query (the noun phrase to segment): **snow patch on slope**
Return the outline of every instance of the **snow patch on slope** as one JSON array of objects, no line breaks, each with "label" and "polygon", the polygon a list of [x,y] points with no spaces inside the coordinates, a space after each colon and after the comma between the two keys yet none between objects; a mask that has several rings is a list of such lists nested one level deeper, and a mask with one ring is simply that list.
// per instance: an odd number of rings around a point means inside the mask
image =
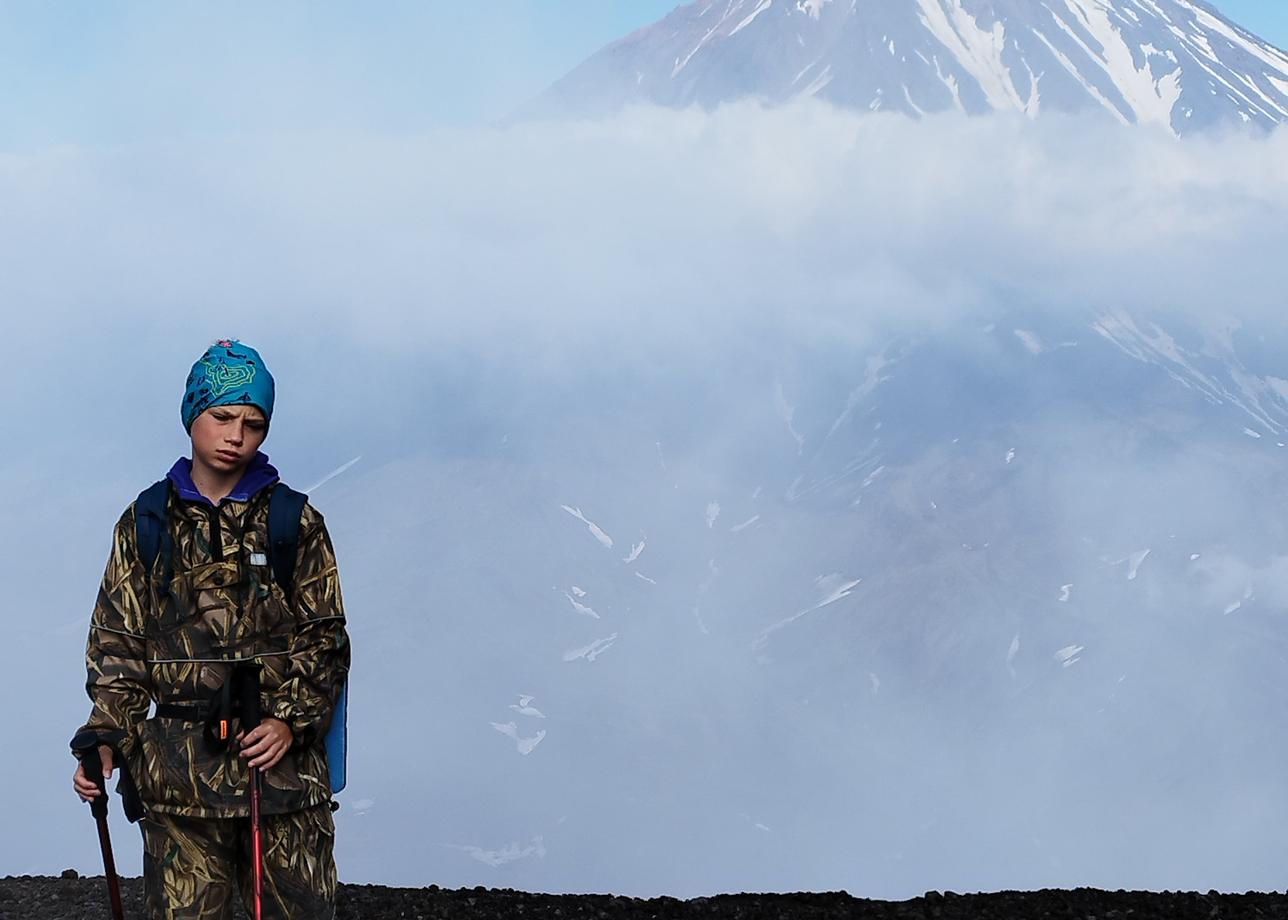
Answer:
[{"label": "snow patch on slope", "polygon": [[569,662],[581,659],[592,662],[615,643],[618,637],[616,632],[607,637],[598,639],[586,646],[565,652],[562,661]]},{"label": "snow patch on slope", "polygon": [[1200,394],[1213,405],[1230,405],[1244,412],[1270,433],[1281,435],[1288,431],[1288,398],[1277,377],[1257,377],[1245,368],[1235,352],[1229,327],[1208,332],[1208,340],[1201,351],[1184,348],[1163,329],[1152,323],[1139,324],[1127,313],[1106,314],[1093,324],[1093,330],[1135,360],[1160,367],[1177,383]]},{"label": "snow patch on slope", "polygon": [[612,548],[614,544],[612,538],[605,533],[599,526],[585,517],[579,508],[574,508],[567,505],[561,505],[561,509],[586,524],[589,531],[599,542],[607,548]]},{"label": "snow patch on slope", "polygon": [[532,737],[523,737],[519,734],[516,723],[512,722],[504,723],[490,723],[495,730],[515,741],[517,752],[525,756],[531,754],[546,736],[547,732],[542,730]]},{"label": "snow patch on slope", "polygon": [[764,12],[772,6],[773,0],[761,0],[758,6],[746,17],[736,25],[729,34],[731,36],[736,34],[751,24]]},{"label": "snow patch on slope", "polygon": [[1006,46],[1006,30],[1000,19],[986,29],[962,7],[961,0],[917,0],[921,21],[978,82],[993,109],[1028,112],[1031,105],[1036,106],[1036,93],[1028,99],[1020,99],[1009,70],[1001,58]]},{"label": "snow patch on slope", "polygon": [[849,597],[854,588],[860,584],[863,579],[848,579],[838,573],[826,576],[820,576],[816,581],[816,585],[823,596],[817,603],[777,622],[761,631],[753,646],[758,649],[763,647],[772,634],[811,613]]},{"label": "snow patch on slope", "polygon": [[1137,121],[1141,123],[1156,123],[1170,127],[1173,110],[1181,94],[1180,78],[1182,70],[1178,67],[1156,78],[1147,54],[1143,67],[1137,69],[1131,45],[1111,20],[1107,11],[1099,0],[1065,0],[1067,6],[1102,47],[1098,54],[1083,43],[1076,33],[1057,17],[1056,21],[1109,76],[1130,107]]},{"label": "snow patch on slope", "polygon": [[494,868],[531,857],[544,858],[547,852],[541,836],[533,838],[530,844],[523,846],[516,842],[511,843],[499,849],[487,849],[472,845],[445,844],[446,847],[464,852],[476,860]]}]

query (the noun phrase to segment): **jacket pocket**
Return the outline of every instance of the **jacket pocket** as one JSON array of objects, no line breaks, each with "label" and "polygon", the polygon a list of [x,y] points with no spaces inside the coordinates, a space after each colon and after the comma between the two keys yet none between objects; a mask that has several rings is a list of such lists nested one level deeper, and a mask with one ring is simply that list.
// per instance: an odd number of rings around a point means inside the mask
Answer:
[{"label": "jacket pocket", "polygon": [[240,586],[242,578],[241,568],[238,561],[234,559],[200,564],[185,572],[182,579],[187,582],[191,592],[199,598],[199,606],[201,595],[232,590]]},{"label": "jacket pocket", "polygon": [[183,724],[173,720],[152,718],[141,723],[139,734],[139,770],[136,779],[143,801],[148,805],[190,806],[196,803],[182,793],[193,786],[192,751],[183,735]]}]

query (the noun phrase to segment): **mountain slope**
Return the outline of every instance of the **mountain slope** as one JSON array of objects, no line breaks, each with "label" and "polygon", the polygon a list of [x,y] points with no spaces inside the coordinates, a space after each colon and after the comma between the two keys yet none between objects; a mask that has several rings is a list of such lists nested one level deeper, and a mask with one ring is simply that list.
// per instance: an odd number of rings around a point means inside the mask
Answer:
[{"label": "mountain slope", "polygon": [[[355,544],[376,545],[363,526],[382,535],[379,552],[346,559],[352,583],[379,583],[397,603],[369,613],[361,646],[391,674],[415,675],[406,686],[432,736],[416,742],[434,767],[434,788],[422,799],[390,803],[406,762],[386,756],[390,744],[355,744],[350,771],[379,793],[352,817],[347,866],[362,877],[413,879],[426,868],[457,885],[497,879],[521,888],[688,894],[755,887],[837,889],[898,898],[930,887],[1035,888],[1061,883],[1175,888],[1191,877],[1230,891],[1265,885],[1283,837],[1288,799],[1277,780],[1288,734],[1281,697],[1288,529],[1274,496],[1284,494],[1288,396],[1275,329],[1222,322],[1193,324],[1119,310],[1059,320],[1020,311],[945,331],[896,335],[863,349],[821,342],[761,364],[746,355],[708,367],[676,367],[648,384],[620,370],[589,391],[517,380],[499,392],[477,456],[414,459],[339,480],[327,514]],[[404,824],[433,829],[431,851],[380,852]],[[389,739],[402,729],[394,722],[360,729]],[[367,703],[374,712],[397,712],[393,695]]]},{"label": "mountain slope", "polygon": [[748,96],[775,103],[811,96],[851,108],[917,115],[956,109],[971,114],[1013,110],[1033,117],[1045,112],[1103,111],[1121,122],[1165,125],[1179,135],[1220,124],[1254,124],[1267,129],[1288,119],[1288,54],[1245,31],[1199,0],[699,0],[604,48],[555,84],[529,107],[526,115],[601,114],[631,103],[708,107]]}]

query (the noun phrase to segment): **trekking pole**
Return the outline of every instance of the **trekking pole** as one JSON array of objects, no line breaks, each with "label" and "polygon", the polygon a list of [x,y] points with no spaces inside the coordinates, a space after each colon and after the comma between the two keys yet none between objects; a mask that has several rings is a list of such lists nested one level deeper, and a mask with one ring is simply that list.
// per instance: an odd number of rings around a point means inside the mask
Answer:
[{"label": "trekking pole", "polygon": [[97,735],[88,731],[77,735],[72,742],[72,750],[80,760],[87,779],[98,787],[100,794],[89,801],[91,813],[95,818],[114,920],[124,920],[123,908],[108,826],[108,797],[103,776],[101,756]]},{"label": "trekking pole", "polygon": [[[261,819],[262,775],[260,769],[248,766],[250,775],[253,899],[253,920],[262,920],[263,870],[263,856]],[[238,668],[236,693],[240,710],[241,730],[247,734],[260,725],[261,718],[260,695],[260,674],[257,666]]]}]

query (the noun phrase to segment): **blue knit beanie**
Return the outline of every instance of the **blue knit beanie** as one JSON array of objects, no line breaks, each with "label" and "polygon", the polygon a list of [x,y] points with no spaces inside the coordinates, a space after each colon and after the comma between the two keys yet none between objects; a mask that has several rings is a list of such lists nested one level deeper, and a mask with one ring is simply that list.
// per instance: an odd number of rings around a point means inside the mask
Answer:
[{"label": "blue knit beanie", "polygon": [[191,433],[192,424],[201,413],[214,406],[227,405],[254,405],[262,410],[267,421],[271,421],[275,393],[274,380],[255,349],[236,340],[224,339],[213,344],[194,365],[188,377],[181,409],[181,415],[185,430]]}]

